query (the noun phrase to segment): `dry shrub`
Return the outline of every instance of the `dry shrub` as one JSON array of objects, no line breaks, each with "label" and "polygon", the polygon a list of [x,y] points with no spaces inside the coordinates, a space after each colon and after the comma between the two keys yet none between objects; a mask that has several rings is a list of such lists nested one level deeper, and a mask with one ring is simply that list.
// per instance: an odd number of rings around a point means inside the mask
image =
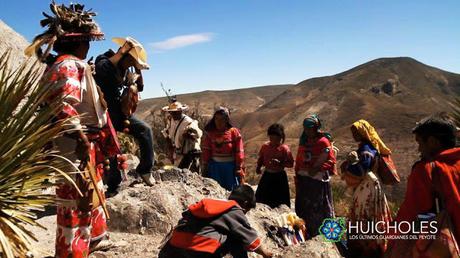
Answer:
[{"label": "dry shrub", "polygon": [[351,193],[348,189],[347,185],[342,181],[339,180],[341,179],[334,179],[332,180],[331,181],[331,185],[334,205],[335,213],[337,217],[347,217],[350,213],[350,207],[352,204],[352,198]]},{"label": "dry shrub", "polygon": [[135,140],[133,136],[124,133],[118,132],[117,134],[121,149],[122,153],[126,154],[130,154],[138,156],[140,156],[140,152],[138,144]]}]

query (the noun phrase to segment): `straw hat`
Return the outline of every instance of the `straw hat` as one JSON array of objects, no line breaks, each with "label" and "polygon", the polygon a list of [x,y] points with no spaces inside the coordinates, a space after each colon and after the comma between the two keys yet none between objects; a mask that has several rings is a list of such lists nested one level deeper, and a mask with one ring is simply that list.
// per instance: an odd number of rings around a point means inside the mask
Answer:
[{"label": "straw hat", "polygon": [[164,106],[162,109],[163,111],[168,112],[180,111],[184,111],[188,110],[188,106],[177,101],[170,103],[168,106]]},{"label": "straw hat", "polygon": [[130,55],[140,64],[141,68],[146,70],[150,68],[148,64],[147,63],[147,54],[144,48],[141,43],[138,42],[138,41],[131,37],[121,38],[117,37],[112,39],[112,41],[120,46],[124,45],[126,41],[130,41],[133,45],[133,47],[129,52]]}]

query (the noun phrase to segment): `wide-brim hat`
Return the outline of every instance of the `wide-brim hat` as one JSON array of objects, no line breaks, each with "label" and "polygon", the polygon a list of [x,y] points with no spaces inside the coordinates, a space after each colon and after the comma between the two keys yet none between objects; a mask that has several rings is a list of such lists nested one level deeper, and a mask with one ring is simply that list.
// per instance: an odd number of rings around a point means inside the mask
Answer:
[{"label": "wide-brim hat", "polygon": [[188,110],[188,106],[177,101],[172,103],[171,102],[168,106],[164,106],[162,109],[163,111],[168,112],[180,111],[184,111]]},{"label": "wide-brim hat", "polygon": [[112,39],[112,41],[120,46],[124,45],[126,41],[128,41],[132,42],[133,46],[133,47],[129,52],[129,53],[137,62],[141,67],[141,69],[145,69],[146,70],[150,68],[150,67],[147,63],[147,53],[144,48],[143,45],[133,38],[131,37],[122,38],[118,37],[116,37]]}]

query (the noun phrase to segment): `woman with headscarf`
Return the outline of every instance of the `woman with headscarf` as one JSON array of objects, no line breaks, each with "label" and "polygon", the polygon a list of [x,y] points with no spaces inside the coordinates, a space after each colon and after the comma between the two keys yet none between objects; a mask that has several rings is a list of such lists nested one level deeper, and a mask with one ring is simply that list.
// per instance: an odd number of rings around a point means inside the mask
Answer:
[{"label": "woman with headscarf", "polygon": [[202,153],[201,155],[201,159],[203,175],[211,178],[217,181],[221,186],[230,191],[236,188],[241,183],[244,178],[244,153],[242,136],[239,130],[231,124],[228,108],[221,107],[216,110],[212,118],[207,124],[204,129],[204,137],[201,144]]},{"label": "woman with headscarf", "polygon": [[[341,165],[342,171],[342,177],[353,190],[353,200],[349,216],[350,222],[365,221],[371,221],[376,222],[381,221],[388,222],[392,220],[389,207],[379,179],[374,172],[376,163],[379,155],[387,155],[392,154],[390,150],[382,141],[373,126],[365,120],[360,120],[352,124],[351,128],[351,132],[355,141],[359,143],[357,151],[349,154],[346,161]],[[386,249],[387,241],[378,239],[380,240],[350,240],[348,243],[349,250],[352,257],[381,257]],[[378,223],[384,227],[388,223]],[[384,228],[379,229],[384,231]]]},{"label": "woman with headscarf", "polygon": [[333,172],[336,161],[330,139],[330,134],[321,131],[321,122],[317,115],[311,115],[303,120],[303,131],[300,140],[295,165],[296,196],[295,203],[295,209],[298,216],[306,221],[307,231],[310,237],[318,236],[319,228],[322,224],[324,219],[334,217],[332,193],[330,183],[330,176]]}]

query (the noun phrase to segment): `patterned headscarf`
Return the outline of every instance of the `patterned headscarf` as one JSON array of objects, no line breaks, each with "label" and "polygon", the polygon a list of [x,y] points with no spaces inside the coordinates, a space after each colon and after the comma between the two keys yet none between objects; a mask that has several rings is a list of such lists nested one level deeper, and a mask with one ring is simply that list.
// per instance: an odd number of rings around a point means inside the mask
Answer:
[{"label": "patterned headscarf", "polygon": [[[326,137],[332,142],[332,137],[330,133],[325,132],[321,130],[322,124],[321,126],[321,121],[316,113],[307,117],[303,120],[303,126],[309,128],[316,128],[318,133]],[[305,131],[302,131],[302,133],[299,139],[299,144],[302,145],[306,144],[307,138]]]},{"label": "patterned headscarf", "polygon": [[374,127],[368,122],[365,120],[361,119],[353,123],[352,127],[356,128],[361,137],[362,137],[370,143],[371,143],[373,147],[377,150],[379,154],[387,155],[391,155],[391,151],[384,143],[380,138]]},{"label": "patterned headscarf", "polygon": [[321,127],[321,122],[316,114],[313,114],[304,119],[303,124],[304,127],[311,128],[316,127],[318,130],[319,131]]}]

